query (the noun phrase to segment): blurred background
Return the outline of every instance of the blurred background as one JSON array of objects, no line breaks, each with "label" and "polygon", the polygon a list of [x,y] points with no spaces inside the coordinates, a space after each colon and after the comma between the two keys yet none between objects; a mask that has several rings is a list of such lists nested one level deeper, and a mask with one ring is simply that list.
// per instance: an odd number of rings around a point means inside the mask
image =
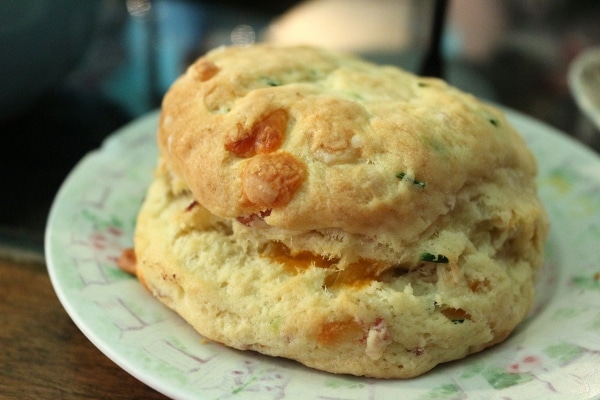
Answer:
[{"label": "blurred background", "polygon": [[[159,107],[163,93],[190,62],[210,49],[222,45],[244,46],[257,42],[313,44],[359,54],[377,62],[396,65],[418,72],[431,36],[435,0],[220,0],[3,0],[0,9],[0,128],[2,139],[0,154],[0,249],[25,248],[33,254],[43,255],[43,230],[53,197],[70,170],[84,154],[100,145],[103,139],[123,125]],[[595,0],[448,0],[441,46],[446,67],[444,77],[453,84],[480,97],[521,111],[556,127],[598,151],[600,147],[598,128],[580,111],[569,90],[567,72],[570,64],[579,54],[600,44],[600,2]]]}]

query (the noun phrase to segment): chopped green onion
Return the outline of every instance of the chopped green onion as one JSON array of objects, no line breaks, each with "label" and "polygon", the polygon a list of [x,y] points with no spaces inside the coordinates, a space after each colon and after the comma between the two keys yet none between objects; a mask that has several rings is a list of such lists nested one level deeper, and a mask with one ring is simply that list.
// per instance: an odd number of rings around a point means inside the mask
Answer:
[{"label": "chopped green onion", "polygon": [[400,172],[396,174],[397,179],[406,180],[413,184],[418,186],[422,189],[424,189],[426,187],[426,183],[413,178],[407,178],[405,172]]},{"label": "chopped green onion", "polygon": [[498,120],[494,119],[495,118],[490,118],[489,121],[493,126],[498,127],[500,125]]},{"label": "chopped green onion", "polygon": [[445,256],[441,254],[436,255],[428,252],[425,252],[420,255],[420,259],[421,261],[437,263],[449,263],[449,259]]},{"label": "chopped green onion", "polygon": [[276,86],[280,86],[281,84],[280,82],[274,79],[268,78],[262,78],[263,82],[269,86],[276,87]]}]

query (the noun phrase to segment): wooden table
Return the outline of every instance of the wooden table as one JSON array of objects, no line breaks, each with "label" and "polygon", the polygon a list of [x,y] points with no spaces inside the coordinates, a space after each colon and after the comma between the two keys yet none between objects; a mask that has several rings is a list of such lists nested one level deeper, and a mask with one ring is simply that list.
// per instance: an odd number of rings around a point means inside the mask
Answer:
[{"label": "wooden table", "polygon": [[4,400],[19,399],[64,399],[165,399],[165,397],[134,378],[101,353],[79,330],[71,320],[55,295],[43,260],[0,258],[0,398]]}]

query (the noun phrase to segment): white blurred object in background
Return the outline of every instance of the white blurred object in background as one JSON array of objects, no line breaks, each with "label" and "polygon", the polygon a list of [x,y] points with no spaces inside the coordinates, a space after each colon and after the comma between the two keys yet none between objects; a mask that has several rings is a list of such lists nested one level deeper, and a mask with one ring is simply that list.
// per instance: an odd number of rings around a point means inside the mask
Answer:
[{"label": "white blurred object in background", "polygon": [[265,36],[266,41],[278,44],[304,44],[317,45],[336,50],[355,52],[374,51],[397,51],[408,47],[413,37],[411,24],[417,21],[412,18],[412,1],[394,0],[311,0],[301,3],[274,21]]},{"label": "white blurred object in background", "polygon": [[[423,50],[428,44],[432,21],[433,1],[413,0],[308,0],[291,9],[273,22],[265,36],[266,41],[278,44],[309,44],[322,46],[332,49],[360,53],[385,53]],[[500,39],[506,26],[505,3],[501,0],[451,0],[449,5],[445,44],[445,50],[448,56],[460,56],[468,60],[479,61],[488,58]]]},{"label": "white blurred object in background", "polygon": [[[580,122],[579,128],[576,134],[584,143],[590,143],[600,140],[600,47],[594,47],[584,51],[575,58],[569,66],[568,75],[568,84],[574,99],[582,113],[585,119]],[[593,126],[590,126],[590,121]]]}]

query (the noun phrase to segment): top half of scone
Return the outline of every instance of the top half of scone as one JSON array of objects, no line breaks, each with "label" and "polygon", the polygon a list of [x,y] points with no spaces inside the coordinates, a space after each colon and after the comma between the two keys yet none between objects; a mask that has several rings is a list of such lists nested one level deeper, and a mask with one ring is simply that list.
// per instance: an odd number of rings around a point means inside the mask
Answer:
[{"label": "top half of scone", "polygon": [[259,45],[246,48],[217,48],[198,60],[174,83],[163,101],[158,138],[164,169],[169,173],[174,193],[190,191],[195,201],[232,229],[234,235],[253,246],[268,247],[276,242],[288,255],[311,254],[341,266],[367,263],[380,271],[390,268],[414,268],[427,259],[457,264],[465,252],[482,251],[497,259],[529,259],[536,265],[544,235],[545,216],[536,193],[536,162],[531,152],[500,111],[436,79],[423,78],[391,66],[379,66],[348,56],[310,47],[278,47]]}]

